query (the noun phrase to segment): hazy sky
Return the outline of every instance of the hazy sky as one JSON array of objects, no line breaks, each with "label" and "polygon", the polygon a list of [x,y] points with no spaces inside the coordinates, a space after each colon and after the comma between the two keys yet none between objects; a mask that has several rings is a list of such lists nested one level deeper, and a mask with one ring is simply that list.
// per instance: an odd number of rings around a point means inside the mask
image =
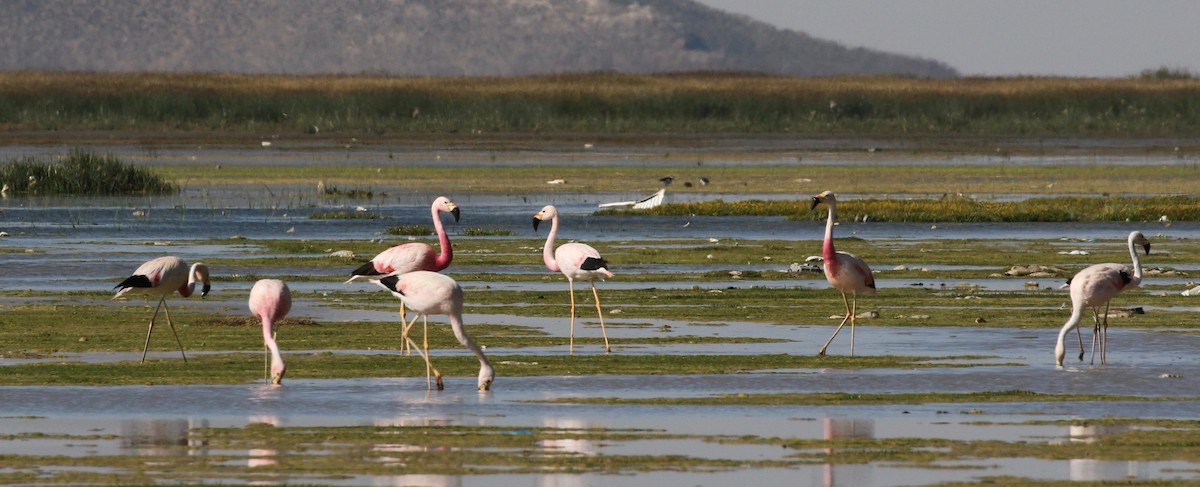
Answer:
[{"label": "hazy sky", "polygon": [[946,63],[965,75],[1005,75],[1126,76],[1162,66],[1185,69],[1200,75],[1200,0],[746,0],[698,0],[710,6],[851,47],[863,47],[935,59]]}]

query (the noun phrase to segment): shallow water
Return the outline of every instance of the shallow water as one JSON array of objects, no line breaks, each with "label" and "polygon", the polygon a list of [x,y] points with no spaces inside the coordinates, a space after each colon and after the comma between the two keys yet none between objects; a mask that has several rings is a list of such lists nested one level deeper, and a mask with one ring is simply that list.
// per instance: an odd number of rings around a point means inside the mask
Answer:
[{"label": "shallow water", "polygon": [[[1083,441],[1117,431],[1082,431],[1076,426],[1030,426],[1021,421],[1104,417],[1193,418],[1200,415],[1200,403],[1190,400],[841,406],[608,406],[527,402],[569,397],[699,397],[736,393],[850,392],[855,393],[1030,391],[1047,394],[1108,394],[1144,397],[1200,397],[1200,336],[1168,329],[1110,329],[1109,365],[1091,366],[1077,362],[1069,339],[1067,367],[1056,370],[1051,350],[1061,323],[1032,323],[1028,329],[946,328],[867,324],[854,331],[857,355],[985,356],[964,361],[975,366],[910,369],[786,369],[749,373],[692,375],[518,377],[505,375],[507,354],[566,354],[566,347],[488,348],[498,374],[493,392],[474,392],[474,377],[448,377],[446,391],[427,391],[423,377],[345,380],[288,380],[283,388],[257,384],[172,386],[60,387],[0,387],[0,432],[98,436],[87,440],[20,436],[0,441],[0,455],[128,456],[195,455],[244,457],[249,465],[271,465],[274,450],[226,452],[189,444],[189,429],[267,423],[283,426],[400,425],[450,424],[512,427],[641,428],[680,434],[810,438],[930,438],[1043,442]],[[229,237],[328,240],[379,239],[382,227],[428,223],[428,194],[387,190],[393,196],[367,201],[317,199],[308,187],[186,187],[181,195],[149,198],[14,197],[0,200],[0,247],[19,251],[0,254],[0,291],[79,289],[106,291],[139,263],[167,252],[194,261],[258,250]],[[667,487],[703,484],[911,485],[1009,475],[1049,480],[1200,479],[1200,465],[1183,462],[1111,461],[992,458],[920,468],[884,462],[704,472],[658,471],[634,475],[536,474],[355,476],[345,479],[285,477],[279,481],[342,484],[499,485],[625,485]],[[544,204],[555,203],[568,221],[564,236],[616,245],[632,239],[774,239],[819,242],[823,226],[773,217],[604,217],[591,215],[599,203],[638,198],[642,191],[619,194],[455,195],[464,219],[448,226],[453,236],[466,228],[505,229],[539,247],[545,236],[529,229],[531,215]],[[776,338],[776,343],[635,345],[615,347],[614,354],[814,354],[838,322],[771,324],[741,322],[697,323],[681,320],[626,320],[609,317],[610,335],[641,337],[661,335]],[[839,225],[839,235],[906,243],[937,239],[1123,239],[1135,226],[1155,238],[1200,238],[1200,223],[1145,224],[1105,223],[956,224],[849,222]],[[222,148],[113,148],[121,156],[157,164],[195,163],[263,164],[281,161],[321,164],[426,164],[432,159],[463,168],[494,158],[495,152],[474,149],[431,154],[424,148],[334,150],[299,146],[270,151]],[[588,455],[656,454],[746,460],[779,458],[789,453],[781,448],[687,440],[570,441],[543,446]],[[886,269],[920,262],[878,263],[880,288],[916,286],[936,289],[975,286],[984,291],[1029,290],[1028,281],[1057,294],[1061,279],[888,279]],[[298,302],[292,314],[324,321],[396,319],[394,310],[344,310],[319,302]],[[482,313],[465,316],[467,323],[520,324],[565,337],[566,320]],[[659,149],[600,151],[580,163],[599,165],[660,164],[665,167],[693,162],[648,162]],[[825,288],[825,279],[815,272],[811,277],[772,281],[725,280],[701,283],[704,288],[748,287]],[[1022,164],[1159,164],[1147,157],[1106,158],[1086,155],[1021,159]],[[342,284],[340,275],[327,281],[294,283],[301,293],[376,292],[372,284]],[[542,282],[466,282],[467,289],[562,290],[562,281]],[[331,209],[352,209],[361,203],[384,220],[316,220],[308,215]],[[136,359],[137,353],[100,353],[39,358],[93,363]],[[792,196],[668,192],[675,201],[721,198],[728,201]],[[242,308],[245,301],[218,295],[188,304],[215,313]],[[691,282],[630,283],[617,280],[602,284],[606,289],[692,288]],[[704,272],[722,269],[707,266],[640,267],[625,272]],[[58,149],[5,147],[0,158],[57,153]],[[577,335],[599,337],[598,325],[584,315]],[[967,157],[940,161],[947,164],[989,164],[999,158]],[[221,283],[228,295],[244,296],[251,283]],[[576,161],[577,154],[560,155],[538,152],[539,161]],[[499,164],[519,165],[526,153],[514,151],[499,158]],[[788,263],[755,264],[740,270],[785,270]],[[827,156],[822,163],[873,163],[862,159]],[[1183,288],[1189,280],[1155,278],[1155,284]],[[841,337],[829,352],[849,354],[848,337]],[[53,299],[7,297],[0,305]],[[781,155],[775,164],[803,164],[796,156]],[[599,345],[576,347],[579,354],[603,353]],[[983,199],[1020,199],[1022,195],[971,195]],[[542,273],[536,262],[511,273]],[[713,165],[751,163],[732,159],[711,161]],[[286,269],[286,275],[315,275],[303,269]],[[152,356],[170,360],[174,351],[152,352]],[[0,365],[31,362],[23,359],[1,359]],[[229,268],[226,273],[248,274],[255,270]],[[112,305],[143,306],[141,299]],[[436,356],[468,353],[441,349]],[[262,360],[257,351],[247,353],[247,360]],[[47,470],[82,468],[50,465]],[[350,350],[337,353],[388,353]]]}]

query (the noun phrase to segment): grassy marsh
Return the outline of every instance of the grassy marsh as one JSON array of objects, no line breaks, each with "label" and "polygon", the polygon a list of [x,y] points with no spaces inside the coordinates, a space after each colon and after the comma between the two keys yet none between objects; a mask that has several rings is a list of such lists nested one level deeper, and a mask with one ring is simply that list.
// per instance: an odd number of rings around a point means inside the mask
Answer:
[{"label": "grassy marsh", "polygon": [[521,132],[735,132],[1062,135],[1189,136],[1200,130],[1200,80],[1189,78],[1080,79],[1076,78],[965,78],[936,80],[884,77],[801,78],[739,73],[684,73],[657,75],[602,73],[500,78],[412,78],[369,76],[278,76],[219,74],[10,72],[0,76],[0,123],[12,130],[284,131],[298,134],[343,133],[516,131]]}]

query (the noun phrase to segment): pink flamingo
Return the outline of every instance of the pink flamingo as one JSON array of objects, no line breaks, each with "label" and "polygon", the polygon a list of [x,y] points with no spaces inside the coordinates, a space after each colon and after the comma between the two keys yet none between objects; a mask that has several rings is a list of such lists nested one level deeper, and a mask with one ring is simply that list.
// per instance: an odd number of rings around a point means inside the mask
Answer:
[{"label": "pink flamingo", "polygon": [[[381,276],[398,275],[419,270],[430,271],[440,271],[446,269],[451,263],[453,256],[452,246],[441,221],[439,213],[450,213],[457,223],[460,217],[460,211],[456,204],[444,196],[438,196],[431,205],[431,214],[441,253],[436,252],[431,245],[421,242],[413,242],[391,247],[378,254],[369,262],[352,271],[350,279],[346,283],[352,282],[360,278],[377,279]],[[402,300],[400,313],[402,321],[407,321],[403,302]],[[408,335],[408,328],[403,328],[402,336],[405,340]],[[406,344],[406,340],[401,343],[402,350]]]},{"label": "pink flamingo", "polygon": [[114,287],[117,291],[114,300],[128,294],[144,294],[161,298],[150,321],[141,360],[144,364],[149,341],[160,308],[164,311],[185,363],[187,362],[181,342],[171,320],[165,298],[175,292],[186,298],[193,294],[197,279],[202,282],[201,297],[206,296],[210,290],[209,270],[205,264],[197,263],[189,267],[182,259],[172,256],[165,256],[150,260],[137,268],[132,275]]},{"label": "pink flamingo", "polygon": [[[1101,363],[1106,363],[1107,330],[1108,325],[1107,320],[1110,300],[1121,292],[1139,287],[1143,277],[1141,264],[1136,248],[1139,244],[1149,256],[1151,246],[1148,240],[1139,231],[1132,231],[1127,238],[1127,246],[1132,260],[1133,270],[1124,264],[1108,263],[1092,265],[1079,272],[1068,281],[1072,303],[1072,314],[1060,331],[1055,348],[1056,365],[1062,367],[1065,354],[1064,339],[1071,329],[1079,325],[1085,308],[1092,308],[1095,325],[1093,332],[1092,355],[1092,365],[1094,361],[1097,337],[1099,335]],[[1098,310],[1102,304],[1105,308],[1105,314],[1101,323]],[[1080,342],[1080,361],[1083,357],[1082,342]]]},{"label": "pink flamingo", "polygon": [[[480,365],[477,386],[480,391],[488,391],[494,379],[494,370],[482,350],[466,333],[462,319],[463,303],[463,291],[455,280],[447,276],[431,271],[415,271],[404,274],[385,276],[371,281],[389,290],[423,318],[423,325],[427,330],[427,319],[429,315],[446,315],[457,339],[478,358]],[[404,340],[408,341],[412,349],[416,349],[426,361],[428,387],[430,370],[436,376],[438,391],[444,388],[441,374],[429,361],[427,337],[424,346],[424,353],[405,335]],[[417,319],[416,315],[407,327],[411,327]]]},{"label": "pink flamingo", "polygon": [[286,367],[281,357],[275,338],[275,324],[284,318],[290,310],[292,302],[291,294],[288,287],[283,281],[276,279],[263,279],[256,282],[250,292],[248,303],[251,313],[262,321],[262,331],[264,343],[270,354],[270,375],[272,384],[280,385],[286,371]]},{"label": "pink flamingo", "polygon": [[575,279],[585,280],[589,282],[593,293],[604,339],[606,353],[611,352],[605,329],[599,296],[595,286],[595,279],[612,278],[613,274],[607,269],[607,263],[593,247],[580,243],[566,243],[554,249],[554,245],[559,225],[559,215],[555,206],[547,205],[533,217],[533,226],[536,231],[540,222],[548,218],[552,222],[550,231],[543,249],[544,263],[549,270],[560,272],[568,279],[571,304],[571,324],[569,354],[573,354],[573,338],[576,310],[573,283]]},{"label": "pink flamingo", "polygon": [[[824,263],[824,273],[830,285],[841,292],[846,311],[846,315],[831,337],[820,349],[818,355],[825,356],[828,346],[848,320],[851,325],[851,356],[854,352],[854,333],[856,317],[856,302],[857,294],[875,294],[876,289],[872,271],[864,261],[851,253],[835,251],[833,239],[833,229],[835,224],[836,198],[832,191],[825,191],[811,198],[811,209],[815,209],[817,205],[823,202],[829,207],[822,252]],[[853,296],[853,301],[847,301],[847,291]]]}]

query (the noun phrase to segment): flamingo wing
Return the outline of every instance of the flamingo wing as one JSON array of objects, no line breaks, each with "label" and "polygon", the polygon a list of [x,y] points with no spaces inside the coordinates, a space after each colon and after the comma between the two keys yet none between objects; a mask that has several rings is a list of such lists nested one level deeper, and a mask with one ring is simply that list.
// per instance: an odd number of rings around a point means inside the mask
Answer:
[{"label": "flamingo wing", "polygon": [[1070,282],[1072,299],[1083,298],[1085,306],[1099,306],[1109,301],[1125,289],[1132,279],[1131,274],[1127,266],[1119,264],[1097,264],[1084,269],[1075,275]]}]

